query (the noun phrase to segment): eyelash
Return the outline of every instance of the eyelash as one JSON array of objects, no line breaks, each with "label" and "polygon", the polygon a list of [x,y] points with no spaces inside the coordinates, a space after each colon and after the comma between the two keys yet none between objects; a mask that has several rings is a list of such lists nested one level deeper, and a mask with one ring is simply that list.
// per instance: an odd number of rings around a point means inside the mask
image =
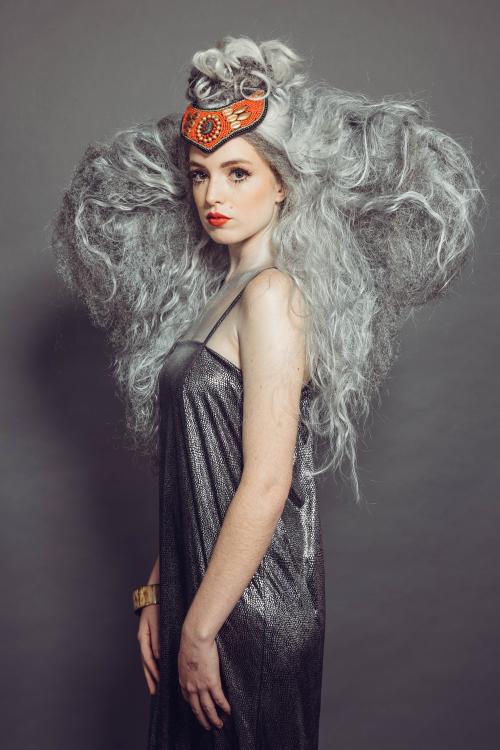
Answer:
[{"label": "eyelash", "polygon": [[[251,173],[244,169],[240,167],[235,167],[231,169],[230,175],[231,174],[236,171],[244,173],[245,176],[239,179],[233,180],[234,183],[240,183],[245,181],[249,177]],[[193,178],[198,174],[205,174],[200,170],[191,170],[188,175],[191,180],[194,184],[199,184],[204,180],[194,180]]]}]

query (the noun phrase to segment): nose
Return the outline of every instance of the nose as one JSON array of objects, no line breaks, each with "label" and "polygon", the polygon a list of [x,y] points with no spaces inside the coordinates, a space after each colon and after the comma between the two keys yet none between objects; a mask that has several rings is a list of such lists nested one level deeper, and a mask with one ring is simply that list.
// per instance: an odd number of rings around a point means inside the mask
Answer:
[{"label": "nose", "polygon": [[211,175],[213,176],[207,178],[207,185],[205,198],[207,205],[214,206],[218,203],[223,203],[225,198],[223,176]]}]

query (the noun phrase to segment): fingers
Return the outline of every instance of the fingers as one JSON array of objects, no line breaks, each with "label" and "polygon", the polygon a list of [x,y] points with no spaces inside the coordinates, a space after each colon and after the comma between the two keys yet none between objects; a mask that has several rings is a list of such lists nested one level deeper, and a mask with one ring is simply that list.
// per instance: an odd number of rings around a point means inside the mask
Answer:
[{"label": "fingers", "polygon": [[205,715],[213,725],[219,728],[222,728],[223,724],[222,720],[219,717],[217,712],[211,695],[209,691],[205,689],[199,692],[199,701],[203,710]]},{"label": "fingers", "polygon": [[[154,652],[155,648],[159,659],[159,650],[158,635],[154,629],[146,618],[141,618],[141,621],[137,637],[140,645],[141,659],[149,692],[153,695],[156,691],[156,687],[160,677],[159,669],[155,658],[156,654]],[[155,639],[151,636],[155,632]]]},{"label": "fingers", "polygon": [[198,693],[197,691],[190,692],[190,702],[193,712],[198,720],[202,725],[205,729],[209,730],[211,728],[209,723],[206,718],[202,709]]},{"label": "fingers", "polygon": [[225,712],[229,715],[231,712],[230,705],[222,689],[221,683],[211,688],[212,696],[217,705]]},{"label": "fingers", "polygon": [[155,694],[157,686],[155,681],[150,674],[149,671],[145,665],[143,663],[143,668],[148,688],[149,691],[151,695]]},{"label": "fingers", "polygon": [[159,683],[160,677],[159,670],[154,660],[148,660],[142,659],[143,669],[145,673],[147,682],[149,687],[151,679],[154,687]]},{"label": "fingers", "polygon": [[217,713],[216,704],[220,706],[227,714],[231,713],[230,705],[224,695],[220,685],[210,690],[206,689],[189,691],[181,687],[182,694],[185,700],[190,703],[193,712],[198,720],[205,729],[209,730],[213,725],[219,729],[224,726],[224,722]]},{"label": "fingers", "polygon": [[141,639],[140,645],[141,647],[141,656],[143,665],[149,672],[156,681],[159,681],[160,677],[159,669],[154,657],[151,647],[149,639]]},{"label": "fingers", "polygon": [[160,649],[159,636],[159,632],[158,628],[151,628],[151,646],[153,653],[154,657],[158,660],[160,659]]},{"label": "fingers", "polygon": [[156,659],[160,659],[160,645],[159,622],[159,609],[158,605],[149,606],[149,612],[146,612],[147,618],[146,622],[148,627],[150,644],[153,654]]}]

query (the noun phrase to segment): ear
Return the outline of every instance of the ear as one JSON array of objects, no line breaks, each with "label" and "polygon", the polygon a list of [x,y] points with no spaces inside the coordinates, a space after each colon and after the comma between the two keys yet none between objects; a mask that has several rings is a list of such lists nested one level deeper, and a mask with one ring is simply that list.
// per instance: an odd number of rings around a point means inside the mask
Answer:
[{"label": "ear", "polygon": [[278,183],[278,187],[276,193],[276,203],[280,203],[284,201],[286,194],[284,187],[282,183]]}]

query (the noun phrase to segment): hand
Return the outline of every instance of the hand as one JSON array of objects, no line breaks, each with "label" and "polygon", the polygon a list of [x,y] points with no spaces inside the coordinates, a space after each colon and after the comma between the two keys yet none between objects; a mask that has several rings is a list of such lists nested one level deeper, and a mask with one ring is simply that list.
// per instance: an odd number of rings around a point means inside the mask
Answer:
[{"label": "hand", "polygon": [[159,660],[160,656],[159,651],[159,604],[149,604],[142,608],[137,636],[140,645],[141,659],[147,684],[151,695],[156,692],[156,687],[160,677],[158,667],[155,659]]},{"label": "hand", "polygon": [[189,703],[198,720],[205,729],[209,730],[211,727],[210,722],[218,728],[222,728],[223,722],[219,717],[215,707],[214,702],[224,711],[229,714],[231,709],[226,697],[223,692],[221,683],[217,645],[214,639],[206,641],[200,640],[183,627],[178,657],[179,682],[184,699]]}]

